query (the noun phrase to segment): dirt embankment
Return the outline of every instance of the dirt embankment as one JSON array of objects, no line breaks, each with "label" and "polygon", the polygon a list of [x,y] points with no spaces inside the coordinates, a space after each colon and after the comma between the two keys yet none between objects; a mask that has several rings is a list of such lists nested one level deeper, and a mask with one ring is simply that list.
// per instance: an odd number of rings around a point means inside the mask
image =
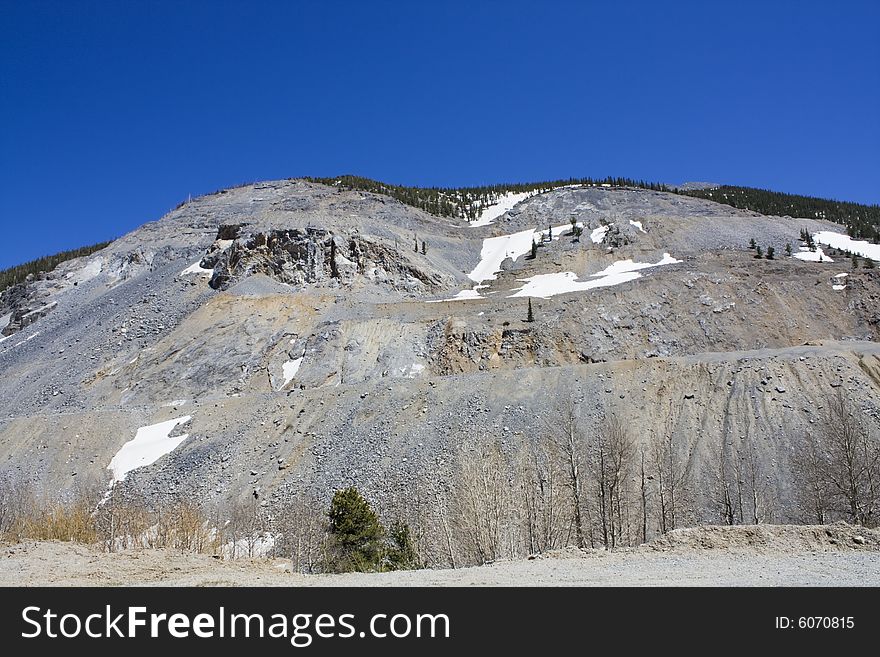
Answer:
[{"label": "dirt embankment", "polygon": [[613,552],[568,549],[524,561],[499,562],[479,567],[450,570],[426,570],[376,574],[310,575],[290,573],[285,559],[222,561],[206,555],[179,554],[164,550],[145,550],[108,554],[89,546],[52,542],[7,545],[0,547],[0,586],[409,586],[841,586],[880,586],[880,532],[841,524],[825,526],[774,526],[706,527],[678,530],[641,547]]}]

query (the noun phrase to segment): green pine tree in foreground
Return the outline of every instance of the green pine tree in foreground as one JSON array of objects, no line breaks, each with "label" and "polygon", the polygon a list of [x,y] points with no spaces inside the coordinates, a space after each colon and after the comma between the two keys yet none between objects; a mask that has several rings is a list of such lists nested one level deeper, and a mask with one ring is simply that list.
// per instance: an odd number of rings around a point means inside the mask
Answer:
[{"label": "green pine tree in foreground", "polygon": [[351,487],[335,493],[328,512],[329,521],[330,547],[329,566],[331,571],[342,572],[356,571],[363,572],[377,571],[381,569],[385,534],[385,530],[377,515],[355,487]]},{"label": "green pine tree in foreground", "polygon": [[327,562],[327,570],[334,572],[370,572],[420,568],[421,564],[412,534],[407,524],[400,521],[393,522],[388,531],[382,524],[378,516],[356,488],[351,487],[335,492],[328,512],[329,524],[329,546]]}]

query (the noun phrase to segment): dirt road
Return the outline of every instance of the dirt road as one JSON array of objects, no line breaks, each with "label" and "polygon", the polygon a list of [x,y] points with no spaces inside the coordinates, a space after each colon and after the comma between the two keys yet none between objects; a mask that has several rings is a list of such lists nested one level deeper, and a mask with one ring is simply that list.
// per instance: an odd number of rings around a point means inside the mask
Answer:
[{"label": "dirt road", "polygon": [[500,562],[478,567],[449,570],[427,570],[376,574],[312,575],[290,573],[285,559],[221,561],[206,555],[179,554],[163,550],[147,550],[108,554],[90,546],[51,542],[7,545],[0,550],[0,586],[505,586],[880,586],[880,532],[839,525],[824,527],[771,526],[722,528],[716,527],[680,530],[648,545],[616,552],[567,550],[529,560]]}]

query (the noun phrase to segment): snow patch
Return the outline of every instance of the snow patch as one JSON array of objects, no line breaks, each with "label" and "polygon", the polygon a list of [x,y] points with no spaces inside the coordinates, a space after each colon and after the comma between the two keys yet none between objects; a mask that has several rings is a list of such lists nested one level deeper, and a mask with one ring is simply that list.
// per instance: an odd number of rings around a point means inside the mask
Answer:
[{"label": "snow patch", "polygon": [[585,281],[578,281],[575,272],[558,272],[560,273],[542,274],[519,280],[526,284],[509,297],[531,297],[548,298],[560,294],[583,291],[595,288],[611,286],[642,277],[638,272],[626,272]]},{"label": "snow patch", "polygon": [[439,303],[443,302],[473,299],[486,299],[479,294],[479,290],[488,287],[487,285],[476,285],[471,289],[466,289],[459,292],[452,297],[447,299],[429,300],[425,303]]},{"label": "snow patch", "polygon": [[590,237],[592,242],[597,244],[601,243],[604,239],[609,229],[609,226],[600,226],[592,231]]},{"label": "snow patch", "polygon": [[629,223],[633,226],[637,228],[640,232],[645,233],[646,233],[645,229],[644,229],[642,224],[640,221],[630,220],[629,219]]},{"label": "snow patch", "polygon": [[683,262],[672,257],[665,252],[663,258],[656,263],[637,263],[631,260],[618,261],[600,272],[591,275],[590,280],[580,281],[574,272],[563,272],[537,275],[524,279],[517,279],[526,284],[509,297],[532,297],[547,298],[560,294],[583,291],[596,288],[613,286],[640,278],[638,270]]},{"label": "snow patch", "polygon": [[179,425],[191,421],[191,415],[139,428],[134,438],[126,443],[122,447],[114,456],[107,467],[112,473],[113,477],[110,484],[111,488],[116,483],[125,479],[128,473],[136,469],[150,465],[163,456],[172,452],[184,441],[188,438],[188,433],[175,437],[169,437],[170,433]]},{"label": "snow patch", "polygon": [[177,400],[173,400],[169,402],[162,404],[163,407],[172,407],[181,406],[186,404],[188,400],[184,399]]},{"label": "snow patch", "polygon": [[848,276],[848,273],[840,273],[834,276],[836,277],[833,278],[844,278]]},{"label": "snow patch", "polygon": [[681,263],[682,261],[674,258],[668,253],[664,253],[660,261],[656,263],[637,263],[630,259],[618,261],[603,270],[592,275],[594,277],[607,276],[636,271],[647,268],[664,265]]},{"label": "snow patch", "polygon": [[530,251],[536,234],[536,230],[529,229],[512,234],[484,239],[481,251],[481,260],[475,268],[468,274],[469,278],[475,282],[479,283],[485,280],[492,280],[496,278],[495,274],[500,271],[502,262],[509,257],[514,260]]},{"label": "snow patch", "polygon": [[836,284],[832,285],[832,290],[842,290],[846,289],[847,286],[844,284]]},{"label": "snow patch", "polygon": [[541,241],[550,230],[556,240],[568,230],[571,230],[571,222],[539,231],[530,229],[511,234],[484,239],[481,251],[481,261],[467,276],[476,283],[496,279],[496,275],[501,269],[501,263],[508,257],[514,260],[531,251],[533,241]]},{"label": "snow patch", "polygon": [[863,240],[855,240],[847,235],[829,231],[820,231],[813,235],[814,241],[825,244],[834,248],[851,252],[876,261],[880,261],[880,244],[872,244]]},{"label": "snow patch", "polygon": [[830,263],[835,262],[824,253],[820,247],[816,247],[816,251],[810,251],[808,247],[800,247],[800,251],[791,256],[804,261]]},{"label": "snow patch", "polygon": [[303,355],[296,359],[282,363],[282,370],[284,378],[284,381],[279,389],[283,389],[296,375],[302,363],[304,356],[304,352]]},{"label": "snow patch", "polygon": [[422,363],[414,363],[409,366],[405,366],[400,369],[401,376],[408,378],[415,378],[421,374],[424,371],[425,367]]},{"label": "snow patch", "polygon": [[476,220],[469,222],[468,226],[475,227],[490,225],[496,219],[513,208],[514,206],[539,192],[535,191],[520,193],[507,193],[499,197],[495,203],[484,208],[479,216]]},{"label": "snow patch", "polygon": [[184,276],[192,274],[197,274],[213,276],[214,269],[208,269],[201,267],[200,262],[202,261],[198,261],[190,266],[183,270],[180,275]]}]

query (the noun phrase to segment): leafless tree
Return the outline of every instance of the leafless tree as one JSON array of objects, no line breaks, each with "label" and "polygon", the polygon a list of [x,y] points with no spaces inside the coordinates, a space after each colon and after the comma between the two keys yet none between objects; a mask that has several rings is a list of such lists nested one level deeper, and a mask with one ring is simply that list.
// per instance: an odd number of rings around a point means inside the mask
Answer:
[{"label": "leafless tree", "polygon": [[513,556],[508,535],[515,525],[512,506],[511,485],[506,462],[497,445],[481,443],[475,446],[463,446],[458,457],[460,468],[459,479],[453,495],[453,518],[460,542],[473,563],[485,563],[503,556]]},{"label": "leafless tree", "polygon": [[806,499],[813,515],[820,523],[838,517],[860,525],[875,525],[880,511],[880,442],[871,434],[866,416],[860,416],[844,395],[842,388],[838,388],[836,394],[829,396],[822,409],[820,434],[807,436],[800,455],[793,461],[799,469],[798,478],[801,499]]},{"label": "leafless tree", "polygon": [[616,417],[612,416],[605,419],[598,432],[591,456],[591,470],[594,488],[598,499],[598,512],[604,546],[608,549],[614,549],[629,531],[628,514],[630,502],[629,486],[635,454],[635,443],[622,423]]},{"label": "leafless tree", "polygon": [[293,572],[314,573],[325,560],[327,539],[327,525],[325,511],[321,503],[309,494],[302,492],[294,497],[292,502],[276,510],[275,519],[279,539],[275,546],[276,553],[290,559]]},{"label": "leafless tree", "polygon": [[552,419],[548,418],[543,419],[544,428],[564,463],[569,491],[577,546],[583,549],[587,545],[583,473],[583,464],[586,453],[586,441],[576,413],[576,403],[572,396],[567,396],[557,403]]},{"label": "leafless tree", "polygon": [[517,471],[517,484],[520,491],[520,512],[527,552],[532,554],[544,552],[565,545],[568,539],[572,522],[568,511],[572,505],[566,498],[566,492],[564,488],[565,474],[553,442],[541,440],[536,446],[526,441],[521,450]]},{"label": "leafless tree", "polygon": [[721,522],[728,525],[734,525],[737,521],[737,513],[734,498],[731,494],[731,470],[725,453],[723,437],[718,444],[710,444],[706,461],[708,466],[708,476],[706,480],[707,487],[706,496],[717,508]]},{"label": "leafless tree", "polygon": [[803,444],[796,449],[792,461],[795,475],[796,491],[801,508],[806,510],[807,519],[818,524],[825,524],[828,520],[828,495],[826,491],[825,473],[828,468],[826,455],[819,439],[809,433],[804,436]]}]

